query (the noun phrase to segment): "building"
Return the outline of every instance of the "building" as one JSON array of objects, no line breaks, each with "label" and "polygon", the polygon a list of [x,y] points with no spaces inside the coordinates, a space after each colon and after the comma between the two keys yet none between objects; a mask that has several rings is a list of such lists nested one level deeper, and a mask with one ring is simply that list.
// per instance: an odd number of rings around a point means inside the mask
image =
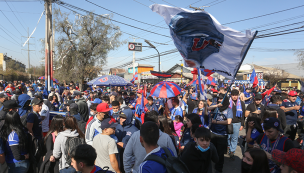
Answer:
[{"label": "building", "polygon": [[[151,71],[151,70],[153,71],[154,70],[154,66],[147,64],[143,64],[135,63],[135,71],[139,74],[143,72]],[[132,64],[128,66],[128,73],[133,74],[133,64]]]},{"label": "building", "polygon": [[8,67],[7,67],[9,62],[11,62],[16,65],[20,65],[18,66],[23,70],[21,71],[25,71],[26,67],[25,64],[22,63],[16,60],[12,59],[13,58],[6,55],[7,54],[0,53],[0,65],[3,71],[6,71]]}]

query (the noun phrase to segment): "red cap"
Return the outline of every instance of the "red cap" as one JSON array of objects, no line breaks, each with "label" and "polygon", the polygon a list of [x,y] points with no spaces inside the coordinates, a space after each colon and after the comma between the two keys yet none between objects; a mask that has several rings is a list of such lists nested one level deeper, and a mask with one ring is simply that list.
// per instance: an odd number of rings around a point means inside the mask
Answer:
[{"label": "red cap", "polygon": [[304,150],[295,148],[293,148],[285,152],[281,151],[277,149],[274,150],[272,154],[273,159],[280,163],[288,166],[295,170],[295,171],[300,172],[304,172],[304,165],[302,161],[304,160]]},{"label": "red cap", "polygon": [[295,91],[290,91],[288,95],[291,96],[297,96],[297,92]]},{"label": "red cap", "polygon": [[107,103],[101,103],[97,106],[96,111],[99,112],[108,112],[113,109],[111,107],[110,109]]},{"label": "red cap", "polygon": [[215,89],[211,89],[213,93],[217,93],[219,92]]},{"label": "red cap", "polygon": [[141,89],[140,88],[137,92],[137,93],[142,94],[143,90]]}]

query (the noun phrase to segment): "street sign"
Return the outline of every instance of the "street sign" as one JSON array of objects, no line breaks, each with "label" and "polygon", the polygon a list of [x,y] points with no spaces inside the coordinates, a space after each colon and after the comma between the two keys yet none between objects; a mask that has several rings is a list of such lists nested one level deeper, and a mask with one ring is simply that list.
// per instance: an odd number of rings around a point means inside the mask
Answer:
[{"label": "street sign", "polygon": [[130,42],[128,44],[128,50],[130,51],[134,51],[141,52],[142,50],[142,43]]}]

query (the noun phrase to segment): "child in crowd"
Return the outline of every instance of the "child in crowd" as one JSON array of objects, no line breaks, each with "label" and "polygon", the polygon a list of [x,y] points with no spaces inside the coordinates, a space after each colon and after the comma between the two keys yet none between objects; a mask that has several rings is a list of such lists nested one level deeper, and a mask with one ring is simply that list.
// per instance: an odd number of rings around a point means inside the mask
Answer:
[{"label": "child in crowd", "polygon": [[181,136],[181,129],[183,125],[183,119],[180,115],[176,115],[174,120],[173,121],[174,125],[174,129],[180,139]]}]

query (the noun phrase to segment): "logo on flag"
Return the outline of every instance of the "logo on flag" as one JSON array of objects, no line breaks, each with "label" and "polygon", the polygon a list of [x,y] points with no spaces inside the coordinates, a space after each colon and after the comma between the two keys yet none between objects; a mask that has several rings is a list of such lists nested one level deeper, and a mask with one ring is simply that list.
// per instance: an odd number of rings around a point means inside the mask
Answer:
[{"label": "logo on flag", "polygon": [[103,78],[99,79],[100,82],[104,82],[108,81],[108,77]]}]

